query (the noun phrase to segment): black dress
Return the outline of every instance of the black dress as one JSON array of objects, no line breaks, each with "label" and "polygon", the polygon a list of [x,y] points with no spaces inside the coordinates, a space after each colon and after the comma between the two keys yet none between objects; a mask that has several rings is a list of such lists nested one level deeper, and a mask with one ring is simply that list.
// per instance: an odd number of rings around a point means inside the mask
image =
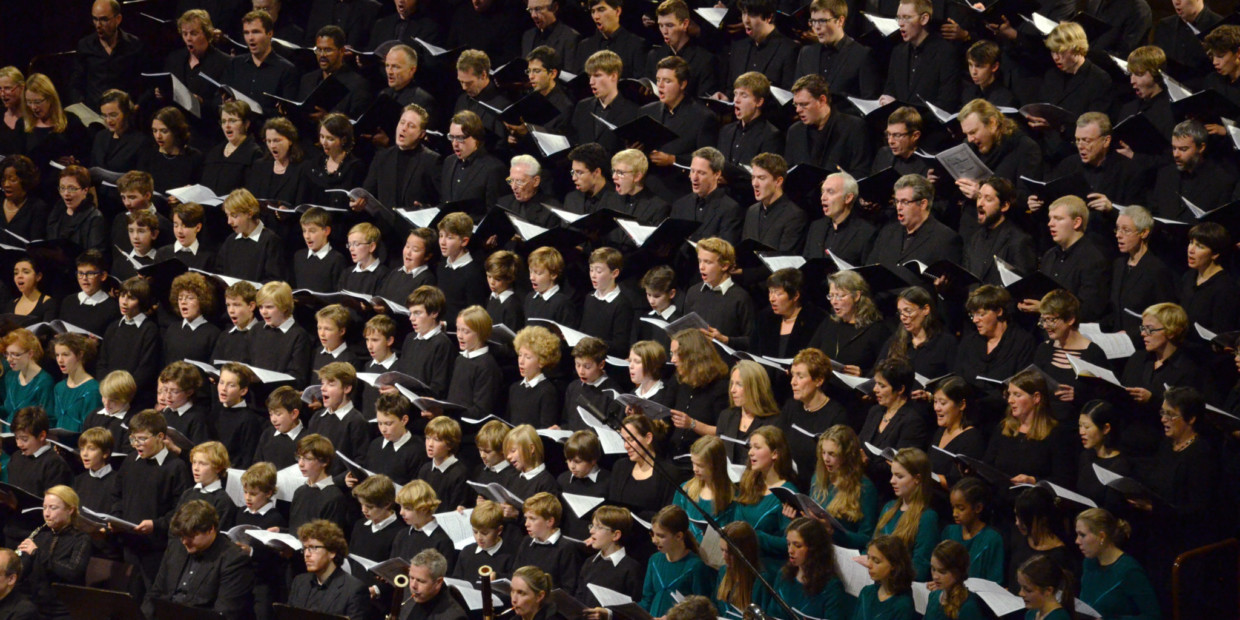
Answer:
[{"label": "black dress", "polygon": [[261,160],[265,152],[252,138],[247,137],[230,155],[223,154],[228,144],[227,141],[219,143],[206,152],[204,159],[201,180],[201,184],[211,189],[216,195],[225,196],[234,189],[245,186],[246,177],[251,167]]},{"label": "black dress", "polygon": [[[917,404],[907,400],[891,419],[883,430],[879,430],[881,422],[888,409],[880,404],[872,407],[858,435],[861,441],[872,445],[879,449],[892,448],[897,450],[908,447],[913,447],[924,450],[931,431],[924,412]],[[890,489],[890,465],[886,460],[867,452],[869,459],[866,472],[879,490]]]},{"label": "black dress", "polygon": [[[660,510],[670,503],[675,491],[671,481],[660,475],[657,471],[645,480],[638,480],[633,477],[634,463],[630,460],[626,459],[617,462],[612,471],[610,481],[610,487],[607,492],[607,504],[627,508],[635,515],[648,521]],[[671,471],[671,464],[660,462],[655,465],[665,471]]]},{"label": "black dress", "polygon": [[848,415],[842,403],[836,399],[829,399],[825,405],[814,411],[808,411],[800,400],[789,398],[782,407],[783,428],[794,462],[798,463],[797,488],[808,489],[818,460],[817,447],[819,436],[828,429],[837,424],[848,424]]},{"label": "black dress", "polygon": [[[931,463],[931,470],[947,479],[949,487],[955,484],[962,476],[954,460],[942,451],[933,449],[934,446],[939,446],[946,429],[941,427],[936,430],[931,439],[927,453]],[[986,443],[980,428],[971,425],[950,441],[943,449],[954,454],[962,454],[978,459],[982,459],[986,451]]]},{"label": "black dress", "polygon": [[299,189],[300,193],[297,202],[348,209],[349,195],[336,192],[327,193],[327,189],[340,189],[349,190],[361,186],[367,172],[364,163],[352,154],[347,154],[335,172],[328,172],[326,168],[327,157],[325,153],[319,153],[310,160],[304,163],[301,168],[303,179]]}]

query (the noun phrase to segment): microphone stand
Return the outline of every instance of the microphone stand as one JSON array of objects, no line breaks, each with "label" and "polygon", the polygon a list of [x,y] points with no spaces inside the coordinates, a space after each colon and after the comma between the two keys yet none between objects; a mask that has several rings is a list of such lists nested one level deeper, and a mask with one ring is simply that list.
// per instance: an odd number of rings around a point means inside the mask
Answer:
[{"label": "microphone stand", "polygon": [[[628,429],[624,426],[622,418],[614,415],[608,415],[599,410],[595,405],[579,395],[578,405],[606,426],[629,438],[631,443],[651,464],[653,472],[672,486],[676,492],[687,500],[688,504],[701,514],[708,526],[715,529],[723,541],[731,548],[739,548],[724,532],[722,525],[696,501],[689,497],[680,484],[676,484],[676,479],[672,474],[661,467],[653,452]],[[749,561],[743,554],[735,553],[731,556],[741,561],[754,575],[771,596],[788,614],[788,620],[796,620],[805,616],[796,611],[780,596],[771,583],[764,578],[760,570]],[[768,618],[764,612],[759,618]],[[751,605],[750,610],[758,609]]]}]

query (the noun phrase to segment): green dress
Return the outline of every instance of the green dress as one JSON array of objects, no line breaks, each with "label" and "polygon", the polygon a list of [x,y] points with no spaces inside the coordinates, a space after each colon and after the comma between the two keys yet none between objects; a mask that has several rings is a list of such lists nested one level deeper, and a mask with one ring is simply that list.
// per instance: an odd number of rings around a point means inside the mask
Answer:
[{"label": "green dress", "polygon": [[[923,512],[920,518],[916,535],[911,550],[915,581],[928,581],[930,577],[930,561],[933,550],[939,541],[938,536],[940,532],[938,514],[928,506]],[[899,516],[897,512],[876,534],[890,535],[894,533],[899,521]],[[880,517],[900,501],[896,499],[887,503],[880,512]]]},{"label": "green dress", "polygon": [[984,526],[975,536],[968,540],[964,539],[962,526],[955,523],[944,528],[942,535],[942,540],[952,540],[962,543],[969,553],[970,561],[968,575],[998,583],[1003,583],[1006,569],[1003,538],[997,531],[988,526]]},{"label": "green dress", "polygon": [[[1042,620],[1071,620],[1071,617],[1064,608],[1060,607],[1045,616]],[[1025,620],[1038,620],[1038,612],[1035,610],[1028,610],[1025,615]]]},{"label": "green dress", "polygon": [[[845,591],[841,580],[834,576],[818,593],[809,594],[804,585],[794,579],[786,579],[781,571],[773,582],[776,591],[795,611],[814,618],[829,619],[843,619],[848,617],[852,606],[852,600]],[[774,618],[785,618],[786,610],[773,601],[763,609]]]},{"label": "green dress", "polygon": [[852,615],[852,620],[915,620],[916,612],[911,595],[907,593],[893,596],[884,601],[878,600],[879,585],[875,583],[864,587],[859,594]]},{"label": "green dress", "polygon": [[[761,557],[763,561],[770,565],[782,565],[787,556],[787,546],[785,531],[791,520],[782,514],[783,505],[776,496],[768,492],[758,503],[747,505],[735,501],[732,510],[732,520],[748,522],[757,533]],[[782,486],[796,492],[795,484],[786,481]]]},{"label": "green dress", "polygon": [[[709,596],[712,600],[720,615],[737,614],[733,605],[727,601],[718,598],[719,591],[727,572],[726,564],[718,570],[714,585]],[[777,604],[772,602],[768,592],[761,582],[755,579],[751,594],[751,603],[758,605],[760,609],[768,610]],[[769,570],[759,562],[759,569],[767,582],[774,584],[776,577],[775,571]]]},{"label": "green dress", "polygon": [[[979,599],[976,595],[970,592],[960,609],[956,620],[985,620],[988,616],[983,613]],[[942,591],[935,591],[930,594],[923,620],[950,620],[944,611],[940,601]]]},{"label": "green dress", "polygon": [[20,379],[20,373],[10,370],[6,370],[3,377],[5,396],[4,402],[0,406],[0,414],[6,422],[12,422],[14,414],[19,410],[28,406],[38,406],[43,407],[45,411],[52,411],[54,403],[54,383],[52,377],[46,372],[41,369],[26,385],[22,385]]},{"label": "green dress", "polygon": [[102,408],[102,404],[98,381],[92,378],[73,389],[68,386],[67,380],[63,380],[55,385],[53,392],[54,396],[54,407],[49,413],[51,427],[77,432],[82,431],[82,425],[87,416]]},{"label": "green dress", "polygon": [[[705,528],[699,523],[704,521],[699,510],[691,505],[686,491],[685,496],[677,492],[673,497],[672,504],[685,510],[690,520],[690,529],[697,541],[701,542]],[[697,504],[710,513],[721,525],[725,525],[733,520],[731,516],[731,506],[716,514],[713,500],[698,500]]]},{"label": "green dress", "polygon": [[[834,527],[833,533],[833,543],[846,548],[855,549],[864,549],[872,538],[879,516],[879,497],[875,487],[868,477],[863,477],[861,482],[860,501],[862,516],[860,520],[856,521],[840,519],[840,523],[848,530],[846,531]],[[834,486],[828,486],[825,497],[819,504],[825,509],[835,497],[837,490]],[[816,477],[811,483],[812,488],[820,489]],[[814,496],[816,500],[822,494],[818,493]]]},{"label": "green dress", "polygon": [[1161,616],[1159,603],[1143,567],[1130,555],[1124,554],[1109,566],[1102,566],[1097,559],[1084,559],[1081,580],[1080,599],[1092,607],[1108,620],[1158,620]]},{"label": "green dress", "polygon": [[685,596],[698,594],[713,598],[711,588],[714,581],[711,569],[705,565],[697,554],[690,552],[678,561],[674,563],[668,561],[665,553],[655,553],[649,560],[643,586],[641,605],[653,617],[663,617],[675,603],[672,593],[677,592]]}]

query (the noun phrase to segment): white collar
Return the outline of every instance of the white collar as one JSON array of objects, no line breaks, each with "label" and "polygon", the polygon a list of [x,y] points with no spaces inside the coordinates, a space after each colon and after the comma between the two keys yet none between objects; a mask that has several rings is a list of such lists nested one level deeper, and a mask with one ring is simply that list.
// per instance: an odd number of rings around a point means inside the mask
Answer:
[{"label": "white collar", "polygon": [[273,436],[277,436],[284,435],[288,437],[292,440],[296,440],[304,428],[304,425],[298,419],[298,424],[294,428],[289,431],[285,432],[275,431]]},{"label": "white collar", "polygon": [[372,257],[371,263],[366,267],[361,267],[360,263],[355,265],[355,267],[352,271],[355,273],[367,273],[374,272],[378,267],[380,263],[377,257]]},{"label": "white collar", "polygon": [[92,295],[87,296],[85,292],[80,291],[77,295],[77,298],[80,304],[87,306],[94,306],[110,299],[110,297],[107,292],[101,289]]},{"label": "white collar", "polygon": [[381,448],[386,449],[389,444],[394,445],[394,450],[399,451],[405,444],[409,442],[412,437],[412,433],[406,430],[405,434],[393,443],[386,439],[383,439]]},{"label": "white collar", "polygon": [[188,400],[177,408],[173,409],[178,415],[183,415],[187,411],[193,406],[193,400]]},{"label": "white collar", "polygon": [[400,271],[405,274],[411,277],[415,277],[428,270],[428,265],[422,265],[415,267],[411,270],[406,269],[402,264]]},{"label": "white collar", "polygon": [[534,545],[544,545],[548,546],[555,545],[560,539],[562,535],[561,531],[558,527],[552,534],[548,536],[546,540],[540,541],[530,536],[531,543]]},{"label": "white collar", "polygon": [[244,399],[243,399],[232,405],[224,405],[223,408],[226,409],[242,409],[248,407]]},{"label": "white collar", "polygon": [[605,302],[610,303],[616,299],[619,296],[620,292],[619,286],[613,284],[613,288],[606,295],[600,295],[598,290],[595,291],[592,296],[597,299]]},{"label": "white collar", "polygon": [[350,400],[346,398],[342,405],[335,410],[330,410],[325,407],[321,416],[333,415],[334,416],[341,420],[349,413],[353,411],[353,404]]},{"label": "white collar", "polygon": [[442,330],[442,325],[436,325],[435,327],[424,335],[419,333],[415,333],[415,339],[420,340],[428,340],[439,334]]},{"label": "white collar", "polygon": [[488,470],[494,473],[500,473],[512,465],[505,459],[500,461],[496,465],[490,466],[485,466]]},{"label": "white collar", "polygon": [[719,285],[711,287],[707,282],[703,282],[702,287],[702,291],[709,290],[718,292],[721,294],[726,294],[730,288],[735,284],[731,277],[726,277]]},{"label": "white collar", "polygon": [[523,379],[520,383],[523,387],[532,388],[536,386],[546,380],[546,375],[540,372],[539,374],[531,380]]},{"label": "white collar", "polygon": [[592,382],[586,384],[595,387],[599,387],[606,381],[607,377],[605,374],[599,377],[599,378]]},{"label": "white collar", "polygon": [[169,453],[168,449],[164,447],[155,455],[150,458],[154,459],[161,467],[163,465]]},{"label": "white collar", "polygon": [[625,548],[621,547],[608,556],[604,556],[601,551],[594,557],[597,559],[601,559],[609,561],[617,568],[621,562],[626,556]]},{"label": "white collar", "polygon": [[187,328],[191,331],[195,331],[200,326],[207,323],[207,321],[201,314],[192,321],[186,320],[188,319],[183,319],[183,327]]},{"label": "white collar", "polygon": [[307,259],[311,258],[326,259],[330,253],[332,249],[330,245],[325,243],[324,246],[317,251],[307,248]]},{"label": "white collar", "polygon": [[462,351],[460,354],[468,359],[473,359],[485,354],[489,351],[489,346],[483,346],[479,348],[471,351]]},{"label": "white collar", "polygon": [[188,251],[192,255],[196,256],[198,250],[200,246],[199,241],[195,238],[194,242],[188,246],[181,245],[179,240],[173,242],[173,253],[184,251]]},{"label": "white collar", "polygon": [[194,488],[205,493],[212,493],[220,490],[224,487],[221,481],[218,477],[215,481],[205,486],[200,483],[195,484]]},{"label": "white collar", "polygon": [[449,455],[441,464],[436,464],[432,459],[431,463],[433,469],[441,472],[446,472],[448,468],[457,463],[458,459],[453,455]]},{"label": "white collar", "polygon": [[432,518],[427,524],[420,528],[413,528],[428,536],[432,535],[436,529],[438,529],[439,525],[436,519]]},{"label": "white collar", "polygon": [[156,249],[152,246],[146,254],[140,253],[134,247],[128,255],[128,257],[132,259],[143,258],[149,258],[154,259],[156,253]]},{"label": "white collar", "polygon": [[241,233],[237,233],[234,238],[238,240],[247,239],[256,242],[260,240],[261,233],[264,231],[264,226],[260,219],[257,225],[249,235],[245,235]]},{"label": "white collar", "polygon": [[508,289],[502,292],[498,293],[491,292],[490,298],[495,299],[503,303],[510,297],[514,294],[514,290]]},{"label": "white collar", "polygon": [[377,533],[386,528],[396,521],[398,515],[394,512],[382,521],[377,523],[369,520],[364,523],[371,528],[372,533]]},{"label": "white collar", "polygon": [[483,548],[479,546],[475,545],[475,553],[478,554],[485,552],[489,555],[494,556],[498,551],[501,547],[503,543],[502,538],[497,540],[496,544],[491,547],[487,548]]},{"label": "white collar", "polygon": [[538,466],[520,474],[521,477],[527,480],[531,480],[541,473],[546,469],[545,463]]},{"label": "white collar", "polygon": [[325,476],[325,477],[314,483],[310,483],[307,479],[306,485],[319,489],[325,489],[333,485],[334,483],[333,479],[329,476]]},{"label": "white collar", "polygon": [[275,507],[274,495],[273,497],[257,510],[250,510],[248,507],[244,509],[246,513],[251,514],[264,515]]},{"label": "white collar", "polygon": [[560,290],[560,286],[557,284],[551,288],[546,291],[541,293],[535,292],[533,297],[540,297],[544,300],[548,301]]},{"label": "white collar", "polygon": [[642,393],[640,385],[635,388],[634,394],[639,397],[645,399],[649,399],[649,397],[659,392],[664,386],[663,381],[659,380],[653,384],[651,389],[648,392]]},{"label": "white collar", "polygon": [[584,477],[587,478],[592,482],[597,482],[597,479],[601,470],[596,464],[591,471]]},{"label": "white collar", "polygon": [[291,328],[295,325],[295,319],[291,316],[287,316],[285,321],[274,327],[283,333],[287,334]]},{"label": "white collar", "polygon": [[141,326],[147,318],[146,314],[140,311],[139,314],[132,318],[122,316],[121,321],[122,324],[130,325],[136,327],[141,327]]},{"label": "white collar", "polygon": [[110,463],[106,463],[97,470],[92,470],[87,473],[93,478],[100,479],[105,477],[112,472],[112,467]]},{"label": "white collar", "polygon": [[396,353],[389,351],[388,357],[381,361],[371,359],[373,363],[386,369],[390,369],[397,359]]},{"label": "white collar", "polygon": [[52,444],[49,442],[47,442],[34,453],[30,458],[37,459],[52,448]]},{"label": "white collar", "polygon": [[229,333],[247,333],[259,322],[255,319],[251,319],[250,323],[247,323],[245,327],[240,327],[234,324]]},{"label": "white collar", "polygon": [[342,341],[340,345],[336,348],[332,350],[329,350],[324,347],[322,348],[321,352],[329,355],[334,359],[339,358],[340,355],[347,351],[347,343]]},{"label": "white collar", "polygon": [[124,420],[125,416],[128,411],[128,408],[125,409],[116,413],[110,413],[106,408],[102,408],[96,413],[98,414],[120,420]]},{"label": "white collar", "polygon": [[662,311],[651,310],[651,313],[659,316],[666,320],[670,320],[671,317],[675,314],[676,310],[676,304],[669,304],[669,306]]},{"label": "white collar", "polygon": [[445,257],[444,266],[453,270],[466,266],[472,262],[472,256],[468,251],[465,252],[454,261],[451,260]]}]

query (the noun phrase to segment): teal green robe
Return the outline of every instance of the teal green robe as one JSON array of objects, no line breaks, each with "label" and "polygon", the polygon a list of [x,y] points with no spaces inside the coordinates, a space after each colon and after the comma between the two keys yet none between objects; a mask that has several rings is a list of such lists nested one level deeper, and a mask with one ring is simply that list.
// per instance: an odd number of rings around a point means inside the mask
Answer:
[{"label": "teal green robe", "polygon": [[1158,620],[1161,616],[1160,606],[1151,584],[1142,566],[1131,555],[1123,554],[1109,566],[1102,566],[1097,559],[1084,559],[1081,581],[1080,599],[1102,614],[1106,620]]},{"label": "teal green robe", "polygon": [[852,614],[852,620],[914,620],[917,616],[911,595],[907,593],[893,596],[884,601],[878,600],[879,584],[871,584],[861,590]]},{"label": "teal green robe", "polygon": [[989,526],[985,526],[972,538],[965,541],[961,525],[953,524],[944,528],[942,535],[942,540],[952,540],[962,543],[969,553],[970,561],[968,575],[998,583],[1003,583],[1006,569],[1003,538],[997,531]]},{"label": "teal green robe", "polygon": [[[914,580],[924,582],[930,580],[930,561],[933,550],[937,544],[940,530],[938,515],[933,509],[926,508],[921,515],[916,536],[911,550],[914,573]],[[899,512],[875,534],[890,535],[894,533],[900,517]],[[900,501],[896,499],[887,503],[880,512],[880,517]]]},{"label": "teal green robe", "polygon": [[54,398],[54,408],[49,412],[51,428],[62,428],[70,431],[79,432],[87,416],[101,409],[102,405],[98,381],[92,378],[75,388],[69,388],[67,382],[63,380],[55,385],[53,392]]}]

